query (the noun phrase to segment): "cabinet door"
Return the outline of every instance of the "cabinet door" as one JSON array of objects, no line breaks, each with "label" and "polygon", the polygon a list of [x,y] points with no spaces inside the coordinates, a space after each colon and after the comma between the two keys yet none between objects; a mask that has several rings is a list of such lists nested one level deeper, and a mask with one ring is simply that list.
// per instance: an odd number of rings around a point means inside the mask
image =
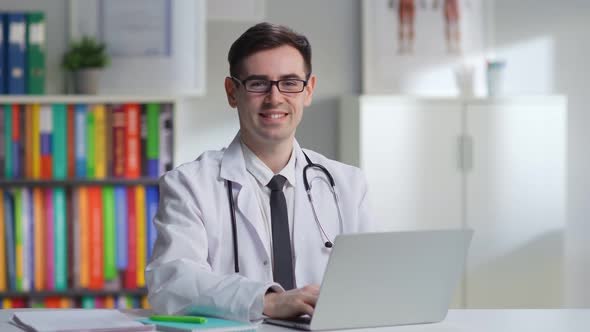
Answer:
[{"label": "cabinet door", "polygon": [[363,97],[360,104],[360,166],[367,176],[372,213],[384,230],[460,228],[462,224],[461,193],[461,172],[459,166],[459,152],[458,139],[461,133],[461,108],[458,102],[447,100],[414,100],[407,98],[385,97]]},{"label": "cabinet door", "polygon": [[563,243],[566,207],[566,108],[564,99],[559,97],[552,98],[540,97],[527,99],[471,102],[467,109],[467,132],[473,139],[472,168],[466,171],[466,206],[467,224],[475,230],[469,256],[466,288],[467,308],[507,308],[556,307],[562,305],[563,289]]}]

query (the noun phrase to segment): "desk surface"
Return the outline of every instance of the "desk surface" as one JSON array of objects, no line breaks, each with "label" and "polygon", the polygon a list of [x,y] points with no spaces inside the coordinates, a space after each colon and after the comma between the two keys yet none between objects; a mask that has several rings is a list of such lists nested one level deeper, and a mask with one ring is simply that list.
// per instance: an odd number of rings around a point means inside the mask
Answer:
[{"label": "desk surface", "polygon": [[[440,323],[378,328],[374,329],[346,330],[348,332],[367,331],[376,332],[499,332],[521,332],[525,331],[538,332],[590,332],[590,309],[563,309],[489,310],[450,310],[446,319]],[[13,312],[27,310],[37,310],[35,309],[11,309],[7,310],[0,310],[0,332],[23,332],[8,323]],[[283,332],[295,330],[264,324],[258,327],[258,332]],[[134,317],[141,317],[149,315],[149,311],[141,310],[123,310],[127,314]]]}]

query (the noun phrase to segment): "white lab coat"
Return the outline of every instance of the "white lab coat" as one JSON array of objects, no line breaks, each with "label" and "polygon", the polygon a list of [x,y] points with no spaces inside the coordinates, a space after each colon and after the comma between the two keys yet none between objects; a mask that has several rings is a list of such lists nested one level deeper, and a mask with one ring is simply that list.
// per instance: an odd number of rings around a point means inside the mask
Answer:
[{"label": "white lab coat", "polygon": [[[248,176],[238,134],[228,148],[221,151],[207,151],[196,160],[182,165],[163,176],[160,181],[160,206],[154,221],[158,234],[150,261],[146,269],[146,280],[149,291],[149,302],[155,311],[165,314],[171,314],[195,312],[244,321],[262,319],[264,293],[272,286],[275,290],[282,291],[278,284],[273,283],[270,241],[253,187]],[[295,170],[296,177],[292,240],[296,284],[298,288],[310,284],[320,284],[331,251],[325,247],[303,185],[303,168],[307,163],[299,144],[294,142],[294,151],[297,155]],[[315,152],[305,150],[311,160],[326,167],[333,176],[340,199],[343,222],[342,233],[362,232],[374,230],[368,211],[366,180],[359,169],[329,159]],[[312,192],[319,219],[331,242],[341,229],[335,204],[327,183],[321,180],[312,182]],[[236,212],[240,274],[234,273],[234,261],[231,219],[225,179],[232,181]],[[308,170],[308,178],[325,177],[320,171]]]}]

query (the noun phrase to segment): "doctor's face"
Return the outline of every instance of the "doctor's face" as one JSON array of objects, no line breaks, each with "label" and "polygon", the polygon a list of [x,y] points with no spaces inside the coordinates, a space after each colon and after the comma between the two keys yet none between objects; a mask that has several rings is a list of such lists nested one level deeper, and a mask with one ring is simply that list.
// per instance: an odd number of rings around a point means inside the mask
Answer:
[{"label": "doctor's face", "polygon": [[293,47],[287,45],[276,48],[262,51],[253,54],[243,60],[239,77],[231,78],[226,78],[225,86],[229,104],[233,108],[237,107],[240,123],[241,138],[249,145],[262,146],[281,143],[293,139],[297,127],[301,121],[304,107],[310,106],[316,77],[311,77],[302,92],[283,92],[291,89],[296,81],[288,81],[281,83],[281,92],[276,84],[272,84],[269,92],[256,92],[248,91],[244,83],[248,86],[248,90],[256,90],[265,85],[260,81],[250,81],[259,79],[276,81],[285,79],[300,80],[306,80],[306,72],[303,58],[299,52]]}]

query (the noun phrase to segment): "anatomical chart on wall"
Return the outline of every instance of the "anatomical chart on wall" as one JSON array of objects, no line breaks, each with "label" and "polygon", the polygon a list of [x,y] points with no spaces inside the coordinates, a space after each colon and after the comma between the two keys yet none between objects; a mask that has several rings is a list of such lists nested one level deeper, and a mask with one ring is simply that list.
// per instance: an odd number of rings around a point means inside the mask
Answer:
[{"label": "anatomical chart on wall", "polygon": [[[482,0],[372,0],[364,2],[364,17],[363,24],[365,40],[363,55],[370,82],[365,82],[366,92],[413,92],[404,90],[417,88],[421,91],[430,91],[437,95],[436,90],[441,86],[440,75],[436,74],[443,67],[476,54],[481,54],[484,49],[484,26]],[[399,79],[411,81],[404,83],[395,81]]]}]

